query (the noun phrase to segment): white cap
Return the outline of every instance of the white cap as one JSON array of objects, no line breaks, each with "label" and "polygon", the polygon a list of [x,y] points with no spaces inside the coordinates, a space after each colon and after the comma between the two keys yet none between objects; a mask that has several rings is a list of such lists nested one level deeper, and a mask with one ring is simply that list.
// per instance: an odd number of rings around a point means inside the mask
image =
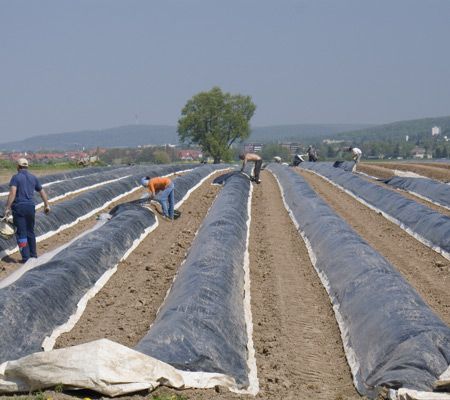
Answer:
[{"label": "white cap", "polygon": [[28,160],[24,158],[20,158],[17,162],[17,165],[23,167],[28,167],[29,163],[28,165]]},{"label": "white cap", "polygon": [[141,182],[142,186],[147,187],[149,182],[149,179],[145,178],[147,177],[142,177],[144,178],[141,178]]}]

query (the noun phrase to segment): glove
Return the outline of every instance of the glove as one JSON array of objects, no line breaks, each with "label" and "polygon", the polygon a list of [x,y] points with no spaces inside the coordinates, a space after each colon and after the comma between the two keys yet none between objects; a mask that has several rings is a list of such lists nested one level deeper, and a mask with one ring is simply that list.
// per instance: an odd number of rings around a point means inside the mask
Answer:
[{"label": "glove", "polygon": [[12,213],[10,208],[5,208],[4,213],[4,218],[6,219],[11,216],[11,212]]},{"label": "glove", "polygon": [[50,210],[50,207],[49,206],[45,206],[44,208],[44,212],[45,214],[49,214]]}]

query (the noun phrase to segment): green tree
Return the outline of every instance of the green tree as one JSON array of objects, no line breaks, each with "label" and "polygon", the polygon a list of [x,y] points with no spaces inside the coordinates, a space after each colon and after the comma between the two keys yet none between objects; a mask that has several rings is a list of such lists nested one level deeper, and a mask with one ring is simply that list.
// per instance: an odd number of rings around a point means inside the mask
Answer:
[{"label": "green tree", "polygon": [[250,96],[236,95],[225,93],[218,87],[214,87],[208,92],[201,92],[192,97],[186,104],[181,112],[181,117],[178,122],[178,132],[181,143],[194,143],[199,144],[205,154],[213,157],[215,163],[219,163],[221,159],[228,161],[232,159],[231,145],[237,140],[241,141],[249,137],[250,133],[250,121],[256,108]]}]

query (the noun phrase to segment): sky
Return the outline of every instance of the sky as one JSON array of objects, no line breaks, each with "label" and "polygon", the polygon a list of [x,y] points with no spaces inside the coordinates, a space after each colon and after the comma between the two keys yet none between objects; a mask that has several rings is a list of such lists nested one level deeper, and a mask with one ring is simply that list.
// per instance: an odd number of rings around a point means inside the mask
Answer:
[{"label": "sky", "polygon": [[227,93],[250,95],[257,108],[251,124],[257,126],[305,123],[382,123],[426,117],[450,115],[450,0],[146,0],[0,0],[0,143],[37,135],[89,129],[100,129],[136,123],[176,125],[183,105],[196,93],[218,86]]}]

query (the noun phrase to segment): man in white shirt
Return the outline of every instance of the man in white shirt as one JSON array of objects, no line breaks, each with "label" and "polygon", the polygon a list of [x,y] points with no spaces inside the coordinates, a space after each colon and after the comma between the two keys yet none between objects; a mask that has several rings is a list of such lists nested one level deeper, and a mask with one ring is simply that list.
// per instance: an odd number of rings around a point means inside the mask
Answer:
[{"label": "man in white shirt", "polygon": [[362,152],[359,148],[355,147],[349,147],[348,150],[349,151],[352,153],[352,157],[355,162],[355,163],[352,170],[353,173],[356,169],[356,166],[359,162],[362,156]]}]

